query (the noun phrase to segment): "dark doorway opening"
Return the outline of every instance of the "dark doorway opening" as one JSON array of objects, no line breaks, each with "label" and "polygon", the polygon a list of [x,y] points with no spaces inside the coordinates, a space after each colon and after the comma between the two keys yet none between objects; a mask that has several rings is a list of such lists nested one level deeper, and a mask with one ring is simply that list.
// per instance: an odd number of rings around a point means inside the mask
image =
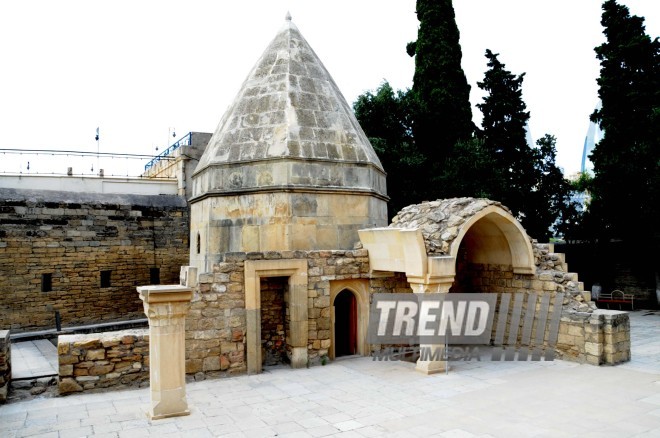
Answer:
[{"label": "dark doorway opening", "polygon": [[288,322],[287,308],[288,296],[288,277],[269,277],[260,279],[261,313],[261,329],[262,365],[269,366],[285,363],[289,363],[288,348],[286,341]]},{"label": "dark doorway opening", "polygon": [[342,290],[336,297],[334,302],[335,312],[335,357],[353,355],[357,353],[357,302],[354,294],[348,290]]}]

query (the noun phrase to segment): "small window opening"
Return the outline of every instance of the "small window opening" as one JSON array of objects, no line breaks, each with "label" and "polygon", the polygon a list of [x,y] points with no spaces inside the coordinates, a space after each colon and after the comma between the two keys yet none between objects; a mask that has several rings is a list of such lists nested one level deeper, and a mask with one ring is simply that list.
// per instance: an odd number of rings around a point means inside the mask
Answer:
[{"label": "small window opening", "polygon": [[110,270],[100,271],[100,287],[102,288],[106,288],[111,287],[111,271]]},{"label": "small window opening", "polygon": [[201,248],[201,240],[199,232],[198,231],[196,238],[196,253],[199,254],[200,254]]},{"label": "small window opening", "polygon": [[41,274],[41,291],[44,292],[48,292],[52,291],[52,273],[43,273],[45,274]]},{"label": "small window opening", "polygon": [[150,268],[150,284],[155,285],[161,284],[160,283],[160,269],[158,268]]}]

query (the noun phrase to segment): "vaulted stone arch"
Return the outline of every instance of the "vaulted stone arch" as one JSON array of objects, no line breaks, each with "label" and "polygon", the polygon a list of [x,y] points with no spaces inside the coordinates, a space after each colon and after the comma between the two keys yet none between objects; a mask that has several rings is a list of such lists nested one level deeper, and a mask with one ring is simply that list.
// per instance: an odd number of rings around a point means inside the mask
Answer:
[{"label": "vaulted stone arch", "polygon": [[[515,273],[532,275],[535,271],[534,256],[530,240],[522,226],[504,206],[497,202],[486,199],[464,198],[453,198],[411,205],[401,210],[393,219],[389,227],[363,230],[359,231],[361,242],[369,252],[371,269],[378,271],[404,272],[414,293],[448,293],[454,281],[456,274],[457,257],[462,244],[472,262],[484,264],[504,264],[512,266]],[[421,361],[417,362],[417,369],[426,373],[444,372],[446,365],[443,361]]]}]

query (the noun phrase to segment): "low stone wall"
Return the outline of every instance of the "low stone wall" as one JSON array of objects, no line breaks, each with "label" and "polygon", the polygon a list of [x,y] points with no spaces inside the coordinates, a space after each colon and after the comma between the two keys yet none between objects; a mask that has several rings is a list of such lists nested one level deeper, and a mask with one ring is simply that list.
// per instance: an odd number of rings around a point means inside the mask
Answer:
[{"label": "low stone wall", "polygon": [[630,360],[630,325],[628,313],[619,311],[601,310],[595,310],[592,314],[574,313],[566,313],[562,316],[556,351],[561,359],[596,365],[614,365]]},{"label": "low stone wall", "polygon": [[61,335],[58,339],[59,373],[59,393],[64,394],[111,387],[147,386],[149,381],[149,340],[148,329],[134,329],[115,332],[72,335]]},{"label": "low stone wall", "polygon": [[8,393],[11,376],[11,357],[10,330],[0,330],[0,404],[5,403],[7,400]]}]

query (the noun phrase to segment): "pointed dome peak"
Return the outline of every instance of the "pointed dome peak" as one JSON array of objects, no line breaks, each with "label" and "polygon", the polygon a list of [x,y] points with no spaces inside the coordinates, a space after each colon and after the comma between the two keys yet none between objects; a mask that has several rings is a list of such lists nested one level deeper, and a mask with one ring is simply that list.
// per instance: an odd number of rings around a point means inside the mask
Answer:
[{"label": "pointed dome peak", "polygon": [[[286,187],[318,186],[373,190],[385,196],[383,168],[369,141],[356,119],[352,110],[323,64],[287,14],[285,24],[269,45],[248,75],[235,99],[224,115],[210,141],[195,171],[197,176],[213,168],[220,169],[239,166],[261,168],[268,162],[270,178],[260,171],[231,181],[223,181],[219,174],[208,180],[210,185],[200,192],[224,190],[228,187],[244,189],[272,184]],[[295,175],[303,162],[318,167],[309,176]],[[292,166],[298,163],[294,170],[273,171],[276,166]],[[373,173],[381,176],[366,176]]]},{"label": "pointed dome peak", "polygon": [[285,18],[286,21],[292,21],[292,17],[289,11],[287,11]]}]

